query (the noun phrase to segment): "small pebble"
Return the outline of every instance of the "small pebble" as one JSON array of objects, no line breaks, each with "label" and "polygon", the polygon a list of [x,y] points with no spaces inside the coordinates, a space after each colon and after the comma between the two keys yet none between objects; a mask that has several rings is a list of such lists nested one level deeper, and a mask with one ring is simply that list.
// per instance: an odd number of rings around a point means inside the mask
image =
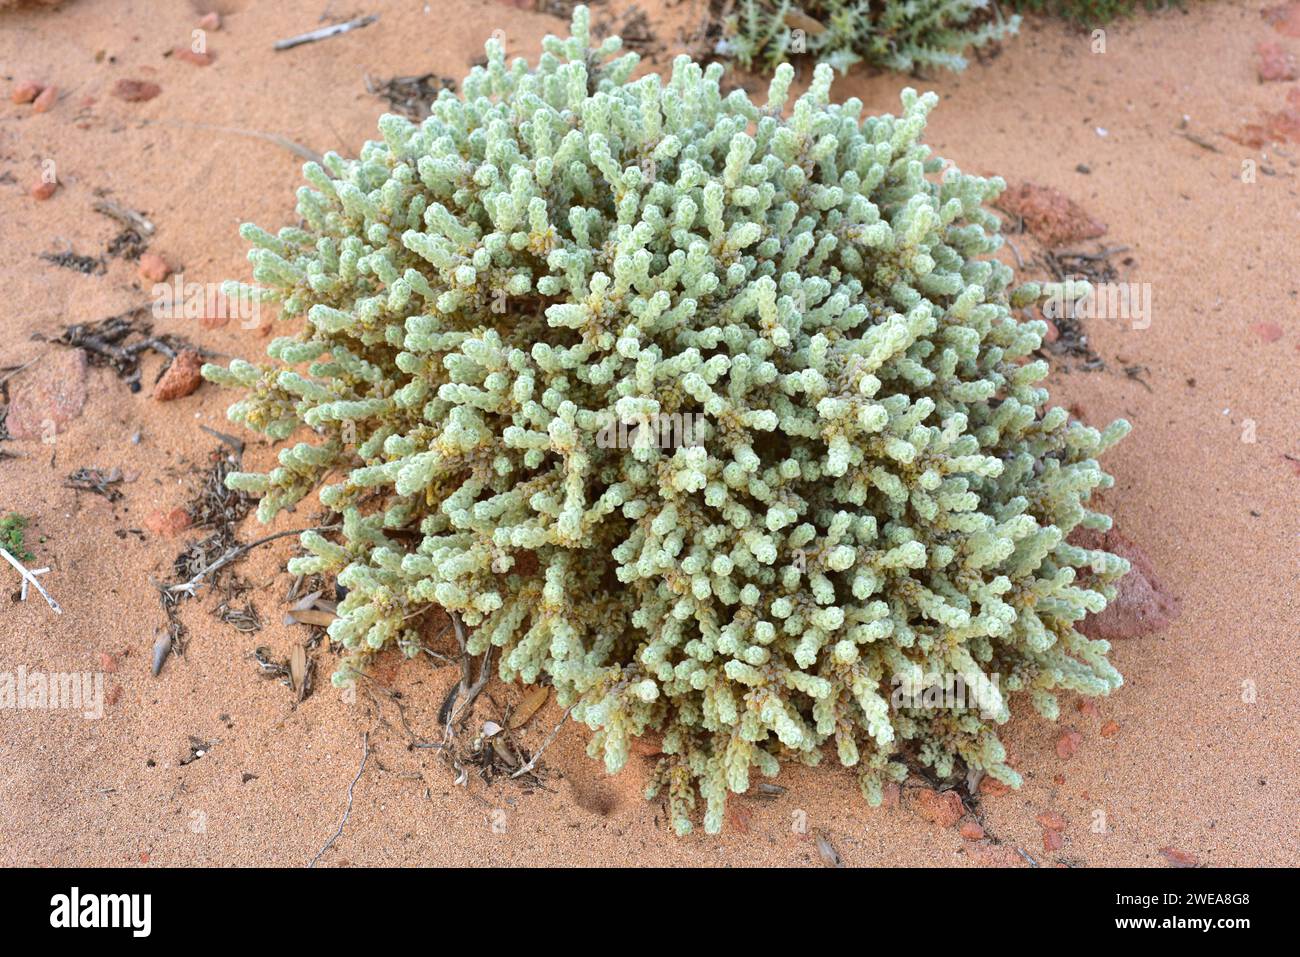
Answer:
[{"label": "small pebble", "polygon": [[1080,732],[1072,730],[1063,734],[1056,742],[1056,751],[1059,757],[1064,760],[1071,758],[1076,752],[1082,741],[1082,736]]},{"label": "small pebble", "polygon": [[202,360],[195,350],[183,350],[172,361],[154,389],[153,398],[159,401],[169,401],[187,396],[197,390],[202,380],[201,374]]},{"label": "small pebble", "polygon": [[59,90],[57,86],[51,85],[42,90],[32,103],[33,112],[40,113],[48,112],[57,103]]},{"label": "small pebble", "polygon": [[11,99],[14,104],[28,104],[36,100],[44,89],[44,85],[36,82],[28,80],[17,83],[12,90]]},{"label": "small pebble", "polygon": [[1066,823],[1065,819],[1058,813],[1054,811],[1047,811],[1038,815],[1036,819],[1039,824],[1045,829],[1055,831],[1060,831],[1064,830]]},{"label": "small pebble", "polygon": [[161,93],[161,86],[151,82],[125,78],[118,81],[112,91],[115,96],[128,102],[144,102],[152,99]]},{"label": "small pebble", "polygon": [[157,253],[150,251],[146,251],[140,256],[138,270],[140,278],[151,283],[159,283],[165,281],[171,273],[172,269],[165,259]]}]

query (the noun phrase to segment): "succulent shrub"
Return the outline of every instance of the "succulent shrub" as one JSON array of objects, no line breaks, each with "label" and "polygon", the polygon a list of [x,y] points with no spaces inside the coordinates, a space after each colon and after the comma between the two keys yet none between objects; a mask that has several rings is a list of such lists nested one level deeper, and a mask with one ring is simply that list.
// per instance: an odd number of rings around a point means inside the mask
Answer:
[{"label": "succulent shrub", "polygon": [[[297,225],[271,233],[245,225],[258,291],[296,331],[270,343],[270,362],[204,366],[208,379],[245,390],[230,417],[287,444],[269,474],[232,473],[230,486],[259,494],[262,520],[312,492],[344,518],[338,540],[307,532],[290,571],[334,575],[348,590],[329,632],[349,653],[335,681],[345,681],[388,645],[415,654],[437,606],[464,619],[473,655],[492,653],[502,681],[552,682],[560,702],[592,730],[589,752],[617,772],[635,735],[662,733],[662,756],[650,791],[667,790],[675,828],[688,831],[699,794],[707,831],[721,827],[726,793],[746,791],[753,771],[774,776],[782,759],[815,762],[828,742],[872,802],[916,760],[945,776],[975,769],[1017,785],[996,732],[1015,692],[1054,719],[1060,691],[1102,696],[1121,684],[1103,642],[1086,639],[1075,624],[1103,608],[1127,562],[1066,542],[1075,527],[1106,529],[1110,519],[1086,506],[1093,490],[1111,485],[1095,457],[1128,429],[1121,420],[1100,432],[1047,405],[1045,362],[1032,358],[1046,326],[1018,314],[1052,289],[1024,284],[996,258],[999,220],[984,206],[1005,184],[948,167],[919,142],[935,95],[903,91],[901,115],[863,116],[860,101],[830,102],[831,68],[820,65],[807,92],[789,105],[792,68],[778,67],[764,104],[718,89],[722,69],[677,58],[670,78],[631,76],[637,60],[611,38],[593,50],[581,6],[566,40],[548,36],[538,66],[506,61],[496,41],[456,95],[445,90],[421,125],[387,114],[358,159],[306,164]],[[938,707],[925,696],[960,674],[975,698]],[[666,441],[653,424],[690,417],[689,441]]]},{"label": "succulent shrub", "polygon": [[966,67],[964,51],[998,41],[1018,32],[1019,16],[1004,17],[990,8],[988,0],[804,0],[740,0],[725,24],[728,35],[723,44],[744,67],[771,70],[783,62],[805,54],[842,71],[858,61],[893,70],[910,71],[930,66],[959,71]]}]

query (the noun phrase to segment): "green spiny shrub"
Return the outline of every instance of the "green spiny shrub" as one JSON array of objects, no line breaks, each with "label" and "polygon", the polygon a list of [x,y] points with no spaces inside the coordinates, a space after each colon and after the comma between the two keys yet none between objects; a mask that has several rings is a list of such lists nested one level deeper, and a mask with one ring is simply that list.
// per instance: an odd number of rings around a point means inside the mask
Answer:
[{"label": "green spiny shrub", "polygon": [[1149,11],[1153,11],[1182,6],[1181,0],[1009,0],[1009,6],[1017,10],[1054,16],[1069,20],[1083,26],[1094,27],[1103,25],[1118,18],[1132,15],[1139,6]]},{"label": "green spiny shrub", "polygon": [[[830,103],[831,68],[823,65],[784,119],[793,68],[778,67],[764,105],[718,88],[723,69],[677,58],[670,78],[629,79],[637,60],[613,39],[591,49],[586,9],[576,10],[570,39],[547,38],[535,70],[489,41],[487,66],[473,69],[459,97],[445,90],[422,125],[388,114],[358,159],[307,163],[297,206],[303,224],[273,234],[245,225],[258,293],[305,323],[269,346],[270,363],[204,367],[208,379],[245,390],[230,418],[289,444],[269,474],[232,473],[230,486],[260,494],[263,521],[320,486],[320,501],[344,517],[339,541],[308,532],[291,572],[334,575],[348,590],[329,633],[348,650],[340,682],[389,645],[414,655],[435,605],[464,618],[473,655],[494,652],[502,681],[553,682],[559,702],[593,730],[589,748],[613,774],[627,762],[632,737],[659,730],[664,754],[650,791],[667,788],[675,828],[688,831],[698,790],[708,832],[721,827],[726,793],[746,791],[752,769],[774,776],[782,759],[815,762],[828,741],[874,803],[912,758],[947,776],[973,768],[1018,785],[996,732],[1016,691],[1053,719],[1060,691],[1102,696],[1121,684],[1104,642],[1085,639],[1074,625],[1105,606],[1126,561],[1067,543],[1073,528],[1107,529],[1109,518],[1085,506],[1092,491],[1112,484],[1094,458],[1128,430],[1121,420],[1099,433],[1047,404],[1046,363],[1032,360],[1046,325],[1015,314],[1056,288],[1023,285],[996,259],[999,220],[984,207],[1005,185],[948,167],[918,141],[937,97],[904,90],[901,116],[862,116],[862,102]],[[927,695],[959,675],[977,698],[936,708]],[[693,435],[667,444],[650,424],[690,418]]]},{"label": "green spiny shrub", "polygon": [[988,0],[886,0],[874,3],[869,0],[805,0],[797,5],[789,0],[741,0],[727,22],[728,42],[738,61],[748,69],[757,66],[769,70],[802,53],[843,71],[860,61],[902,72],[929,66],[961,71],[967,65],[962,51],[1006,38],[1017,31],[1020,17],[1003,18],[990,12]]}]

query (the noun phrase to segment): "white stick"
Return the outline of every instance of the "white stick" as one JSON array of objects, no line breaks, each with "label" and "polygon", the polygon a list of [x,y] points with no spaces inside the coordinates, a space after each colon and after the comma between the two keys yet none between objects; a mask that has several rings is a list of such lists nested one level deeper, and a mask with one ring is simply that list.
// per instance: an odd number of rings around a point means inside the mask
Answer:
[{"label": "white stick", "polygon": [[358,28],[366,26],[378,20],[379,15],[367,15],[347,22],[335,24],[286,39],[275,42],[274,49],[278,51],[292,48],[296,46],[321,40]]},{"label": "white stick", "polygon": [[58,603],[46,592],[34,575],[5,549],[0,546],[0,555],[5,559],[23,576],[24,580],[34,586],[51,607],[56,614],[61,614],[62,610]]},{"label": "white stick", "polygon": [[[20,596],[20,601],[26,602],[27,597],[29,581],[25,576],[22,581]],[[33,569],[29,570],[32,576],[36,576],[47,573],[50,569],[48,568]]]}]

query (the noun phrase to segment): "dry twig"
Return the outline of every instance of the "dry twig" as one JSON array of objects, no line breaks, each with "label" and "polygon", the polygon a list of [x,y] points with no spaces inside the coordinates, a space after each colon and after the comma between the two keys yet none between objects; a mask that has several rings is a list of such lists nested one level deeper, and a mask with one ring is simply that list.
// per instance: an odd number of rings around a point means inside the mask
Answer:
[{"label": "dry twig", "polygon": [[34,575],[4,548],[0,546],[0,557],[2,557],[19,572],[23,579],[39,592],[56,614],[62,614],[62,610],[58,603],[44,589]]},{"label": "dry twig", "polygon": [[568,708],[560,720],[544,740],[540,747],[525,764],[511,775],[512,778],[517,778],[528,772],[532,771],[537,761],[556,736],[565,722],[576,704]]},{"label": "dry twig", "polygon": [[278,41],[273,45],[276,51],[286,50],[297,46],[319,41],[356,29],[364,27],[378,20],[379,14],[361,16],[353,20],[325,27]]},{"label": "dry twig", "polygon": [[309,869],[314,867],[319,859],[336,841],[342,834],[352,809],[353,803],[353,794],[355,786],[362,776],[369,755],[368,740],[368,732],[363,732],[363,756],[356,775],[350,784],[347,793],[347,806],[345,812],[336,832],[319,851],[308,865]]}]

